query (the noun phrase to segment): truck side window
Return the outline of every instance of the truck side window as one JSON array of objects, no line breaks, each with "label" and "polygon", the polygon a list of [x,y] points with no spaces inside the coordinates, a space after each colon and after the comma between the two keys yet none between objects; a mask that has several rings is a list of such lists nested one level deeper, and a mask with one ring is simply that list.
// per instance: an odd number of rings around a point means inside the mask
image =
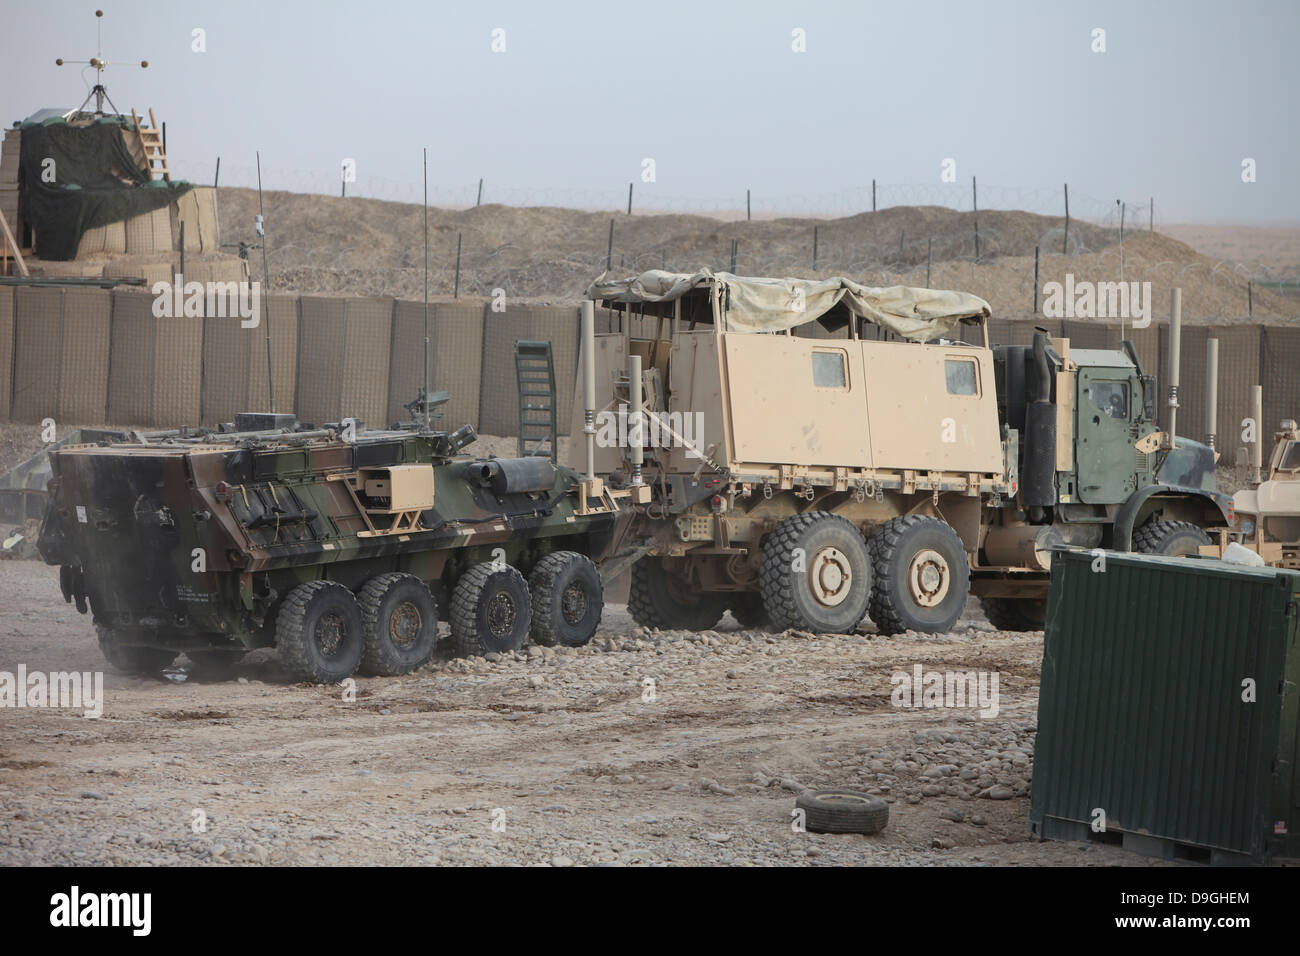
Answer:
[{"label": "truck side window", "polygon": [[823,388],[847,388],[847,381],[845,367],[844,353],[837,351],[813,351],[811,355],[814,387]]},{"label": "truck side window", "polygon": [[1098,408],[1114,419],[1127,420],[1128,416],[1128,383],[1116,382],[1093,382],[1085,389],[1085,393],[1089,400]]},{"label": "truck side window", "polygon": [[954,395],[978,395],[976,366],[973,361],[965,360],[945,360],[945,370],[947,393]]},{"label": "truck side window", "polygon": [[1279,465],[1279,470],[1291,471],[1300,470],[1300,441],[1291,441],[1287,446],[1281,457]]}]

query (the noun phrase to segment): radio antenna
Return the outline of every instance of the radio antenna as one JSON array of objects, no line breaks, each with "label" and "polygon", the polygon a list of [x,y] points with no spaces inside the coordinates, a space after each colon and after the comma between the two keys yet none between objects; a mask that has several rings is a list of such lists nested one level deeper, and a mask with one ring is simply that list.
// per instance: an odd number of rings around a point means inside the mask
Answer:
[{"label": "radio antenna", "polygon": [[[95,68],[97,72],[96,83],[76,112],[81,114],[93,96],[96,102],[95,116],[104,116],[104,103],[108,103],[115,113],[119,112],[108,96],[102,81],[103,72],[111,63],[102,56],[102,26],[103,10],[95,10],[97,21],[97,55],[86,61],[65,60],[61,58],[56,59],[56,67],[66,64],[84,64]],[[148,68],[148,60],[143,60],[138,64],[142,68]]]},{"label": "radio antenna", "polygon": [[430,379],[430,336],[428,295],[429,285],[428,275],[429,265],[428,205],[427,190],[427,146],[423,153],[423,180],[424,184],[423,203],[424,235],[424,403],[424,428],[427,433],[430,427],[429,390],[431,386]]}]

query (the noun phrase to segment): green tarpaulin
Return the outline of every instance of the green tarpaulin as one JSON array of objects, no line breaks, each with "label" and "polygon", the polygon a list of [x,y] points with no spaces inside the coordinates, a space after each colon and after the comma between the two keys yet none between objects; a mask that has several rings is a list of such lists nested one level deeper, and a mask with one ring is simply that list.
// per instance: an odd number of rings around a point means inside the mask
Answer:
[{"label": "green tarpaulin", "polygon": [[193,187],[190,183],[155,181],[136,164],[123,139],[122,126],[111,123],[97,123],[86,126],[30,124],[22,128],[21,149],[22,217],[35,230],[36,256],[48,260],[69,260],[75,258],[81,236],[90,229],[144,214],[169,204]]}]

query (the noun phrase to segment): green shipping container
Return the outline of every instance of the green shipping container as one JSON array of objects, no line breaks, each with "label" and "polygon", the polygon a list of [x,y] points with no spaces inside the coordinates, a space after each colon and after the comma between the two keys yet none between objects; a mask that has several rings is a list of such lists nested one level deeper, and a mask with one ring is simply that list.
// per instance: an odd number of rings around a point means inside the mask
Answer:
[{"label": "green shipping container", "polygon": [[1173,558],[1103,552],[1071,551],[1054,555],[1044,647],[1030,817],[1030,833],[1045,839],[1111,842],[1145,854],[1223,864],[1264,863],[1300,856],[1300,781],[1296,780],[1300,717],[1299,572],[1228,565],[1218,560]]}]

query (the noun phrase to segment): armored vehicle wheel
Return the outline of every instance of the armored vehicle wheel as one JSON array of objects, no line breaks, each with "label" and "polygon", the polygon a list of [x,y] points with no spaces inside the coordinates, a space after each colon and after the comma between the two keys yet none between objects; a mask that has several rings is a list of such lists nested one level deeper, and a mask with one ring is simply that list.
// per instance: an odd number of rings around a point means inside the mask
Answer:
[{"label": "armored vehicle wheel", "polygon": [[586,556],[570,551],[561,551],[548,555],[536,564],[530,576],[529,585],[532,608],[531,637],[535,643],[545,646],[561,645],[574,647],[587,644],[595,633],[603,611],[603,587],[596,567]]},{"label": "armored vehicle wheel", "polygon": [[276,640],[282,664],[294,679],[324,683],[336,683],[354,674],[360,663],[364,643],[361,610],[355,597],[349,589],[338,583],[320,580],[299,585],[289,593],[277,617]]},{"label": "armored vehicle wheel", "polygon": [[243,657],[245,652],[241,650],[212,649],[186,651],[186,656],[190,659],[194,675],[202,680],[223,681],[233,677],[235,667]]},{"label": "armored vehicle wheel", "polygon": [[1155,521],[1147,523],[1133,534],[1133,550],[1140,553],[1171,556],[1196,555],[1200,546],[1211,544],[1210,538],[1204,531],[1192,523],[1183,521]]},{"label": "armored vehicle wheel", "polygon": [[475,566],[461,576],[452,594],[450,616],[452,642],[458,654],[464,656],[514,652],[525,643],[531,623],[531,602],[527,584],[519,571],[510,566],[487,562]]},{"label": "armored vehicle wheel", "polygon": [[1003,631],[1031,631],[1045,629],[1047,603],[1045,598],[1029,599],[981,597],[980,603],[987,619],[997,629]]},{"label": "armored vehicle wheel", "polygon": [[362,674],[393,676],[409,673],[427,662],[433,654],[437,640],[438,626],[436,602],[429,590],[419,578],[405,573],[393,572],[376,576],[367,582],[358,593],[363,625],[364,643],[360,667]]},{"label": "armored vehicle wheel", "polygon": [[116,634],[109,628],[98,626],[97,630],[100,647],[105,658],[114,669],[125,674],[157,673],[173,662],[177,655],[173,652],[155,648],[121,644]]},{"label": "armored vehicle wheel", "polygon": [[934,517],[911,515],[889,519],[870,539],[875,578],[869,614],[882,634],[894,634],[909,630],[938,633],[949,630],[961,614],[969,592],[969,563],[961,541],[948,524]]},{"label": "armored vehicle wheel", "polygon": [[807,791],[796,798],[796,808],[804,811],[806,829],[811,832],[824,833],[851,833],[874,834],[884,828],[889,819],[889,804],[883,798],[850,790],[821,790],[817,791]]},{"label": "armored vehicle wheel", "polygon": [[686,581],[665,570],[660,558],[646,555],[632,566],[628,606],[629,612],[635,621],[642,626],[666,630],[705,630],[715,626],[725,610],[725,597],[721,593],[692,591]]},{"label": "armored vehicle wheel", "polygon": [[867,543],[858,529],[844,517],[826,512],[809,512],[784,519],[764,542],[760,575],[763,604],[777,628],[797,628],[819,633],[848,633],[855,629],[866,613],[872,590],[873,571]]},{"label": "armored vehicle wheel", "polygon": [[728,608],[732,615],[743,628],[765,630],[771,629],[772,621],[763,603],[761,594],[757,592],[745,592],[732,595]]}]

